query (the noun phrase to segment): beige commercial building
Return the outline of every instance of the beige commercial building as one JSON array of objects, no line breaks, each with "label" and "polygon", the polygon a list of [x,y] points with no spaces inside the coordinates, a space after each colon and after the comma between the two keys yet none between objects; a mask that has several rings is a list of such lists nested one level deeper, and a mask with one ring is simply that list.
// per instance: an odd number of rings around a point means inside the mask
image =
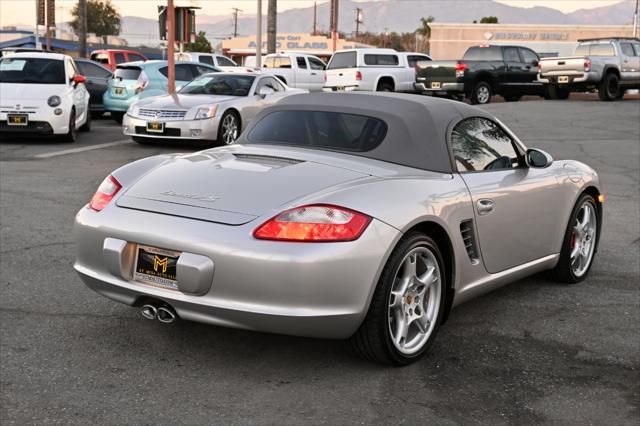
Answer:
[{"label": "beige commercial building", "polygon": [[450,59],[461,58],[467,48],[474,45],[489,44],[513,44],[527,46],[544,55],[568,55],[572,54],[579,39],[619,36],[631,37],[633,33],[633,26],[551,25],[494,24],[445,24],[431,23],[431,43],[430,52],[433,59]]},{"label": "beige commercial building", "polygon": [[[333,43],[331,38],[324,36],[294,33],[288,34],[278,34],[276,38],[276,52],[282,52],[280,51],[307,53],[326,59],[330,58],[333,52]],[[239,37],[225,40],[221,43],[222,53],[233,59],[240,64],[244,64],[244,58],[256,55],[256,36],[249,36],[247,37]],[[359,47],[373,47],[364,44],[342,39],[337,39],[337,49],[349,49]],[[265,33],[262,38],[262,53],[266,55],[267,51],[266,42],[267,38]]]}]

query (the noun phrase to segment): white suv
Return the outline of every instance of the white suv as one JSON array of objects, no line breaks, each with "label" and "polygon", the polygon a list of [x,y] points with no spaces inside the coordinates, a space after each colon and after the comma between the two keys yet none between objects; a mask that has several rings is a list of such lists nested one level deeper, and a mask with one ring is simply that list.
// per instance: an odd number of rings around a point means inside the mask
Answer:
[{"label": "white suv", "polygon": [[86,78],[79,73],[73,60],[70,56],[54,53],[27,52],[11,54],[0,59],[0,135],[33,133],[38,134],[61,135],[67,142],[75,142],[77,130],[90,131],[89,94],[85,86]]}]

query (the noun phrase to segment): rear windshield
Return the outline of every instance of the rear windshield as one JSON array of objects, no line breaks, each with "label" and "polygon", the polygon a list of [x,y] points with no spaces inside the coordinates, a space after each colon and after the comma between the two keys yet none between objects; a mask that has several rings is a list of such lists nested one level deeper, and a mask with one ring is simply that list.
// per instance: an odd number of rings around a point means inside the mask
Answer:
[{"label": "rear windshield", "polygon": [[115,70],[114,78],[118,79],[127,80],[137,80],[142,70],[140,68],[134,67],[120,68],[120,67]]},{"label": "rear windshield", "polygon": [[502,61],[502,55],[501,48],[497,46],[492,46],[484,47],[477,46],[471,47],[464,53],[463,60],[474,61]]},{"label": "rear windshield", "polygon": [[355,68],[357,65],[357,54],[354,50],[350,52],[343,52],[334,54],[329,63],[326,69],[332,69]]},{"label": "rear windshield", "polygon": [[29,58],[5,58],[0,61],[0,82],[9,83],[53,84],[65,84],[65,78],[64,61],[55,59]]},{"label": "rear windshield", "polygon": [[615,56],[615,51],[613,45],[610,43],[599,43],[597,44],[581,44],[576,48],[575,55],[582,56]]},{"label": "rear windshield", "polygon": [[253,128],[248,137],[249,143],[299,146],[302,147],[353,152],[365,152],[376,148],[383,140],[387,131],[387,125],[381,119],[360,115],[336,112],[316,111],[277,111],[266,116]]},{"label": "rear windshield", "polygon": [[254,76],[227,75],[226,72],[214,75],[210,74],[197,78],[186,85],[180,90],[179,94],[200,95],[216,95],[239,96],[248,96],[249,93],[255,79]]}]

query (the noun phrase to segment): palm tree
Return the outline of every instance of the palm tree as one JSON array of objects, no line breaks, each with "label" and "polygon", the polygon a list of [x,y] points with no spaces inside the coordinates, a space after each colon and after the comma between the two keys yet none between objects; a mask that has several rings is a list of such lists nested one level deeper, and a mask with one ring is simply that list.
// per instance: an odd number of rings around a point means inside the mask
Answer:
[{"label": "palm tree", "polygon": [[268,0],[267,23],[267,53],[275,53],[276,49],[277,22],[277,0]]},{"label": "palm tree", "polygon": [[[426,38],[426,48],[423,50],[430,54],[430,45],[431,29],[430,24],[436,20],[433,16],[429,15],[428,17],[421,17],[420,22],[421,26],[416,30],[416,34],[421,36],[423,44]],[[417,40],[416,41],[416,47],[417,45]],[[417,35],[416,38],[417,39]]]}]

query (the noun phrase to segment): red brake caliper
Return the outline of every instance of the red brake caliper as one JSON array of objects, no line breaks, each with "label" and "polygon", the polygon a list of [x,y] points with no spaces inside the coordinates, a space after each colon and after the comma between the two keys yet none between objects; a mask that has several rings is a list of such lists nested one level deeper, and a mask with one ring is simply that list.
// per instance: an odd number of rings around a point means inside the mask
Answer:
[{"label": "red brake caliper", "polygon": [[576,235],[575,230],[572,234],[571,238],[571,242],[570,246],[571,250],[573,250],[575,246],[576,239]]}]

